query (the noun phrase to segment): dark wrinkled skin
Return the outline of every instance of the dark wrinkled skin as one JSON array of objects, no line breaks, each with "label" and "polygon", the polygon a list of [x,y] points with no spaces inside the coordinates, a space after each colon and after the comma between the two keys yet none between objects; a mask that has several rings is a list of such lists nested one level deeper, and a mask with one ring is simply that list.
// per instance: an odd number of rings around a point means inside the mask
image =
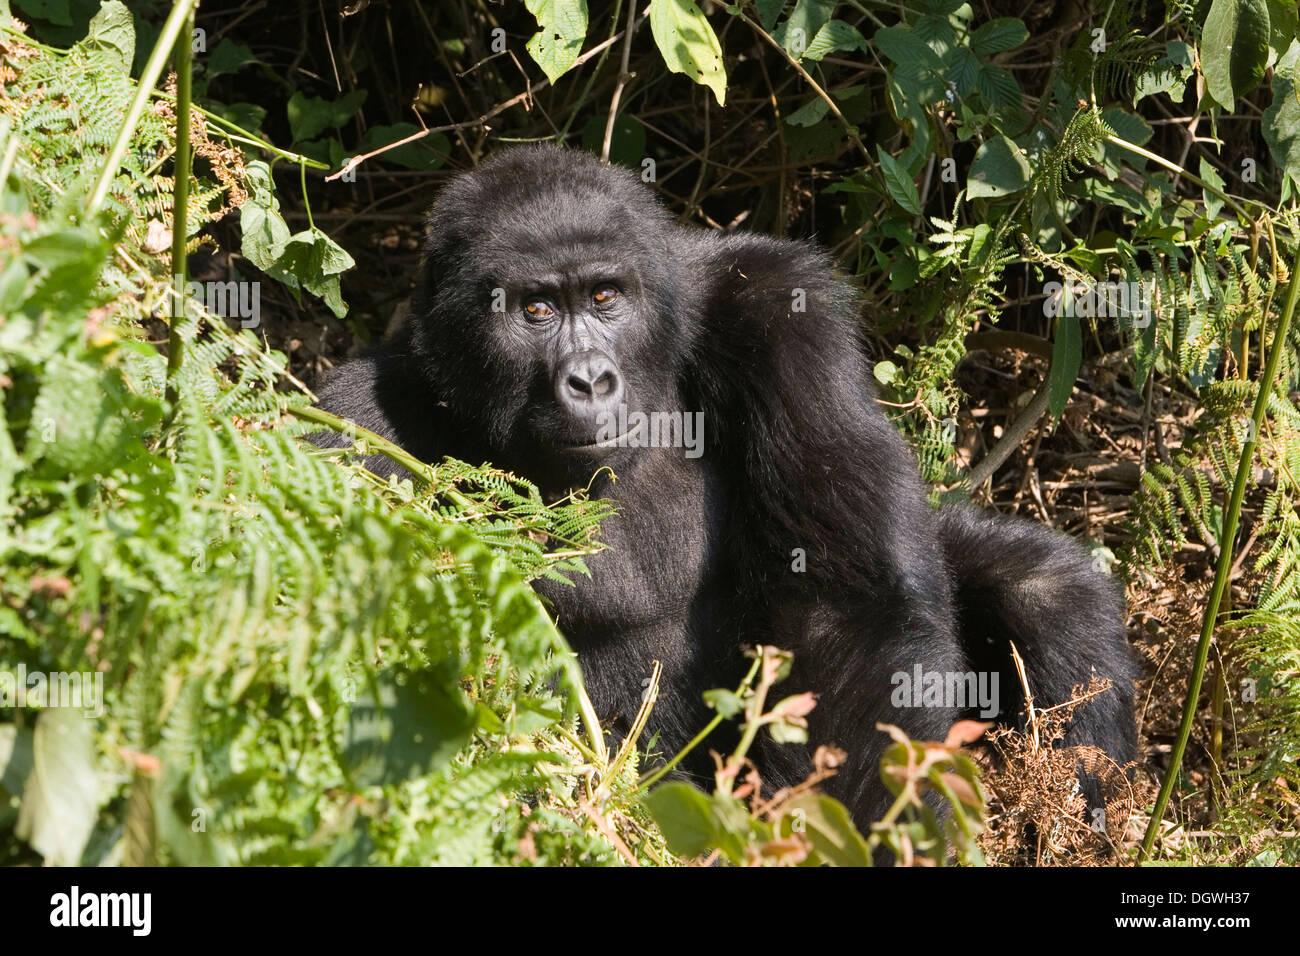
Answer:
[{"label": "dark wrinkled skin", "polygon": [[[391,439],[423,460],[489,461],[536,481],[550,499],[588,483],[600,465],[614,469],[597,477],[591,491],[619,503],[600,536],[609,546],[569,588],[539,581],[536,586],[579,656],[597,713],[617,732],[626,731],[655,660],[663,662],[660,696],[649,726],[663,755],[675,753],[713,716],[700,697],[708,687],[734,687],[747,665],[740,649],[762,642],[794,651],[796,665],[777,693],[817,692],[808,746],[775,744],[762,733],[753,755],[769,787],[787,786],[805,778],[816,745],[835,742],[848,758],[825,789],[846,803],[863,830],[891,803],[876,768],[888,739],[875,725],[895,723],[917,739],[944,739],[953,722],[970,714],[957,707],[895,707],[891,700],[895,672],[997,670],[1005,719],[1020,711],[1020,682],[1009,661],[1008,638],[1020,649],[1039,708],[1059,703],[1094,673],[1114,686],[1079,709],[1065,743],[1099,746],[1121,765],[1134,758],[1133,661],[1124,637],[1119,591],[1069,538],[1025,521],[954,507],[933,511],[906,446],[878,407],[858,337],[859,311],[850,286],[833,277],[827,258],[809,243],[678,226],[636,177],[578,152],[538,147],[513,149],[447,185],[430,214],[426,263],[410,326],[397,338],[335,372],[320,395],[320,406]],[[587,364],[566,393],[566,361],[595,354],[617,373],[617,395],[631,410],[704,412],[704,455],[688,459],[681,448],[594,448],[593,422],[582,404]],[[707,784],[716,737],[683,764],[683,773]],[[600,307],[591,296],[602,283],[619,290],[612,304]],[[542,295],[553,314],[539,321],[524,306]],[[401,469],[377,455],[367,462],[381,476]],[[340,446],[340,435],[317,435],[322,445]],[[795,549],[802,549],[807,568],[794,571]]]}]

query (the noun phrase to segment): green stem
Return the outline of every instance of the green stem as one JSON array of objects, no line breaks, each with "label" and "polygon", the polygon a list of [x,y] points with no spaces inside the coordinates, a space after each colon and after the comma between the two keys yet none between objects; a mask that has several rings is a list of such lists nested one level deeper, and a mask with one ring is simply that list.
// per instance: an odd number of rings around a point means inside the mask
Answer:
[{"label": "green stem", "polygon": [[1228,583],[1234,560],[1234,544],[1240,511],[1252,468],[1255,448],[1262,428],[1269,396],[1272,390],[1281,356],[1286,344],[1300,289],[1300,250],[1292,260],[1288,293],[1259,384],[1252,415],[1253,426],[1242,449],[1231,497],[1224,518],[1213,587],[1205,612],[1179,730],[1140,850],[1139,859],[1146,859],[1150,855],[1177,777],[1194,722],[1219,608]]},{"label": "green stem", "polygon": [[306,165],[300,162],[300,175],[301,187],[304,205],[310,231],[314,232],[315,228],[313,220],[307,191],[306,170]]},{"label": "green stem", "polygon": [[[176,0],[141,75],[136,91],[124,120],[123,126],[112,146],[89,201],[87,211],[91,216],[101,208],[132,138],[136,133],[139,121],[165,64],[182,30],[191,19],[198,0]],[[186,48],[190,45],[192,31],[185,36]]]},{"label": "green stem", "polygon": [[[192,160],[190,146],[191,66],[191,38],[193,34],[193,3],[184,21],[185,28],[175,42],[175,67],[177,82],[172,238],[172,266],[174,290],[169,328],[166,397],[168,403],[174,409],[179,400],[178,378],[183,358],[183,343],[181,328],[185,315],[187,268],[186,248],[189,187]],[[142,84],[140,89],[148,89]]]},{"label": "green stem", "polygon": [[[677,754],[665,765],[642,779],[637,788],[638,793],[646,790],[674,768],[723,721],[722,715],[718,714]],[[743,695],[755,676],[761,663],[761,656],[759,655],[736,690],[737,697]]]},{"label": "green stem", "polygon": [[[285,409],[287,413],[295,417],[365,441],[370,451],[380,454],[401,465],[413,474],[432,485],[438,481],[434,468],[415,457],[394,443],[369,430],[331,414],[315,406],[293,406]],[[478,510],[479,506],[468,497],[453,489],[449,488],[439,492],[461,507]]]},{"label": "green stem", "polygon": [[1149,161],[1154,162],[1192,182],[1222,200],[1240,215],[1248,220],[1251,218],[1243,205],[1227,193],[1175,163],[1167,159],[1114,135],[1107,135],[1106,141],[1141,156]]}]

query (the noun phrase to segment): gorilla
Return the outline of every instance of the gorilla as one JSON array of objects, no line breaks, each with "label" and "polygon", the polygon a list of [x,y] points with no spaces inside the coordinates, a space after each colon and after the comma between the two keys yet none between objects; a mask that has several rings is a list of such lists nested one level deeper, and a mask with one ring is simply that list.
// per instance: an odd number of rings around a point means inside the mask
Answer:
[{"label": "gorilla", "polygon": [[[744,648],[767,643],[795,653],[783,693],[816,692],[807,745],[779,744],[763,733],[751,753],[767,786],[776,789],[806,778],[815,746],[834,742],[848,755],[824,789],[845,803],[864,832],[891,804],[877,767],[889,740],[876,723],[896,724],[916,739],[942,739],[963,716],[1016,718],[1024,702],[1009,648],[1018,648],[1037,707],[1060,703],[1095,674],[1112,686],[1077,709],[1063,744],[1099,747],[1122,766],[1134,759],[1133,662],[1124,634],[1121,597],[1074,541],[1039,526],[957,505],[935,510],[903,440],[878,407],[860,337],[860,305],[850,284],[833,276],[827,256],[808,242],[680,226],[636,175],[580,152],[542,146],[512,148],[447,184],[431,209],[422,275],[408,326],[388,343],[335,371],[320,394],[320,407],[392,440],[423,461],[490,462],[537,483],[548,501],[587,486],[619,507],[600,529],[607,546],[572,585],[535,584],[579,658],[596,712],[614,736],[627,734],[655,660],[662,662],[660,695],[647,729],[664,755],[676,754],[713,715],[701,696],[710,687],[734,687],[746,668]],[[991,704],[907,686],[916,679],[957,684],[970,674],[996,693]],[[715,738],[678,768],[686,779],[709,780]],[[380,477],[404,470],[380,455],[365,464]],[[346,447],[349,441],[333,432],[313,436],[324,447]],[[1095,779],[1083,775],[1084,791],[1096,802]]]}]

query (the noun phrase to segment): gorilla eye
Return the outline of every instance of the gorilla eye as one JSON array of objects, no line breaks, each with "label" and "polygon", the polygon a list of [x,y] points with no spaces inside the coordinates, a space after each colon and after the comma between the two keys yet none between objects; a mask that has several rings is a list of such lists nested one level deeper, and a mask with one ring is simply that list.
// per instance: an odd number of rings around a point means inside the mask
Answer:
[{"label": "gorilla eye", "polygon": [[606,284],[597,287],[593,292],[593,301],[599,305],[605,305],[614,301],[619,295],[619,291],[612,285]]},{"label": "gorilla eye", "polygon": [[551,307],[546,301],[540,300],[531,300],[526,302],[524,307],[526,312],[531,316],[537,318],[543,318],[551,316],[554,313]]}]

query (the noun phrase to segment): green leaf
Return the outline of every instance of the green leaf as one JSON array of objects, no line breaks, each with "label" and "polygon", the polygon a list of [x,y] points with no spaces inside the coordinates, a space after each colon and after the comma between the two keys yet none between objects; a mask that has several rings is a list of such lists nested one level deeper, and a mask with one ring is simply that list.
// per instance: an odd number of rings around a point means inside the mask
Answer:
[{"label": "green leaf", "polygon": [[945,65],[941,57],[910,28],[905,26],[894,26],[878,29],[872,41],[888,58],[910,72],[923,68],[939,72],[944,71]]},{"label": "green leaf", "polygon": [[91,20],[84,43],[87,47],[100,50],[120,73],[129,75],[134,56],[135,42],[133,19],[125,5],[117,0],[107,0]]},{"label": "green leaf", "polygon": [[529,40],[526,47],[531,57],[540,66],[550,82],[554,83],[571,68],[580,55],[588,27],[588,12],[586,0],[525,0],[525,5],[537,20],[541,30]]},{"label": "green leaf", "polygon": [[342,300],[338,275],[356,265],[352,257],[324,232],[314,228],[292,235],[286,243],[283,252],[275,264],[277,269],[293,274],[306,289],[324,300],[338,318],[347,313],[347,304]]},{"label": "green leaf", "polygon": [[804,59],[819,61],[825,56],[831,53],[857,50],[865,52],[869,47],[866,39],[857,28],[843,21],[831,20],[820,29],[804,53]]},{"label": "green leaf", "polygon": [[868,867],[873,864],[868,844],[853,824],[851,817],[844,805],[824,794],[808,794],[792,800],[783,808],[780,829],[782,835],[803,832],[822,863],[839,867]]},{"label": "green leaf", "polygon": [[1167,91],[1175,101],[1181,102],[1184,85],[1193,72],[1193,52],[1191,47],[1183,41],[1171,41],[1166,44],[1166,54],[1149,68],[1140,74],[1135,85],[1133,105],[1145,97]]},{"label": "green leaf", "polygon": [[232,41],[228,38],[223,38],[213,51],[206,63],[207,74],[209,78],[224,74],[234,74],[244,66],[259,62],[249,47]]},{"label": "green leaf", "polygon": [[888,153],[881,148],[878,153],[883,177],[889,194],[899,206],[914,216],[921,214],[921,201],[913,179],[901,165]]},{"label": "green leaf", "polygon": [[719,688],[705,691],[703,695],[705,701],[724,718],[731,718],[743,710],[744,704],[741,698],[731,691]]},{"label": "green leaf", "polygon": [[366,98],[366,90],[355,90],[334,101],[304,96],[301,92],[295,92],[287,104],[287,113],[294,142],[301,142],[312,139],[326,130],[339,127],[353,116]]},{"label": "green leaf", "polygon": [[806,728],[783,720],[778,720],[766,725],[774,741],[781,744],[792,743],[806,743],[808,739],[808,732]]},{"label": "green leaf", "polygon": [[799,0],[785,22],[771,32],[773,39],[794,58],[799,59],[805,56],[815,37],[831,18],[835,5],[835,0]]},{"label": "green leaf", "polygon": [[643,799],[666,839],[669,850],[676,855],[689,858],[697,857],[711,849],[715,844],[719,829],[714,818],[713,805],[709,797],[690,785],[682,782],[669,782],[658,787]]},{"label": "green leaf", "polygon": [[43,711],[37,719],[33,737],[33,768],[24,787],[16,833],[20,839],[27,840],[49,865],[76,866],[93,830],[97,814],[99,785],[90,720],[74,708],[52,708]]},{"label": "green leaf", "polygon": [[1270,27],[1269,11],[1265,0],[1214,0],[1202,30],[1201,49],[1201,66],[1209,93],[1218,104],[1233,109],[1237,99],[1257,86],[1262,78],[1269,55]]},{"label": "green leaf", "polygon": [[785,0],[756,0],[756,6],[762,26],[770,32],[785,4]]},{"label": "green leaf", "polygon": [[971,34],[971,47],[975,53],[983,55],[1015,49],[1028,39],[1029,33],[1022,20],[1007,17],[995,19],[983,24]]},{"label": "green leaf", "polygon": [[[1199,160],[1199,177],[1221,191],[1226,191],[1225,183],[1216,169],[1203,155]],[[1207,216],[1211,219],[1218,217],[1224,202],[1210,190],[1202,190]]]},{"label": "green leaf", "polygon": [[883,385],[888,385],[894,382],[898,377],[899,371],[896,364],[887,360],[883,360],[876,363],[873,368],[873,376]]},{"label": "green leaf", "polygon": [[378,685],[382,709],[369,692],[351,707],[344,733],[342,755],[355,783],[363,786],[400,783],[440,769],[445,766],[469,738],[477,723],[478,715],[452,681],[449,688],[445,673],[419,671],[403,673],[404,684],[387,678]]},{"label": "green leaf", "polygon": [[1261,128],[1263,137],[1275,162],[1289,174],[1293,180],[1300,184],[1300,90],[1296,83],[1297,67],[1300,63],[1300,41],[1293,41],[1278,64],[1271,83],[1272,102],[1262,115]]},{"label": "green leaf", "polygon": [[702,12],[693,0],[650,0],[650,21],[653,38],[671,72],[687,74],[695,82],[712,90],[719,105],[725,105],[726,78],[719,40]]},{"label": "green leaf", "polygon": [[[1054,420],[1061,416],[1070,398],[1081,365],[1082,351],[1082,337],[1078,316],[1062,314],[1058,320],[1049,377],[1049,409]],[[1062,299],[1062,309],[1066,309],[1066,300]]]},{"label": "green leaf", "polygon": [[822,121],[828,115],[829,107],[826,101],[820,97],[815,97],[786,118],[786,123],[793,126],[804,127],[811,127]]},{"label": "green leaf", "polygon": [[[272,273],[289,240],[291,233],[280,212],[269,169],[265,162],[258,160],[248,163],[245,181],[249,192],[248,199],[240,209],[242,236],[241,254],[263,272]],[[297,282],[295,277],[292,284],[296,287]]]},{"label": "green leaf", "polygon": [[1270,27],[1270,65],[1281,59],[1293,40],[1297,39],[1297,32],[1300,27],[1300,9],[1295,0],[1266,0],[1269,15]]},{"label": "green leaf", "polygon": [[978,150],[970,168],[967,185],[967,196],[971,199],[987,197],[996,198],[1014,193],[1028,184],[1031,174],[1029,163],[1018,146],[1005,136],[998,135],[989,138]]},{"label": "green leaf", "polygon": [[1002,67],[991,64],[984,64],[979,71],[976,84],[981,96],[992,106],[1007,109],[1020,105],[1022,98],[1022,92],[1018,83],[1011,72]]}]

